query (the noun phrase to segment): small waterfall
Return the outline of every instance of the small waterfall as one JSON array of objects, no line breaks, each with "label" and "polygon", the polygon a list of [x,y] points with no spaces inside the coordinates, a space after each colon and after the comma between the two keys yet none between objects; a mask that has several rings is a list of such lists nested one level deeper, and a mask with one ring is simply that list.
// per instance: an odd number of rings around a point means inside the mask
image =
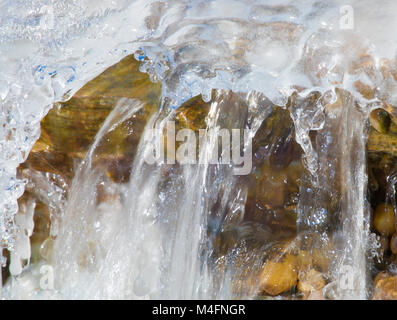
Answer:
[{"label": "small waterfall", "polygon": [[326,246],[332,244],[329,254],[333,256],[331,271],[333,280],[328,286],[330,297],[341,299],[365,299],[367,295],[367,272],[368,268],[367,243],[367,238],[369,234],[369,214],[366,202],[367,179],[366,168],[366,109],[359,106],[349,92],[343,91],[337,91],[337,100],[324,106],[325,118],[315,137],[314,143],[316,171],[307,175],[302,185],[300,203],[300,215],[297,221],[303,232],[308,231],[315,234],[318,243],[314,246]]},{"label": "small waterfall", "polygon": [[[198,164],[175,164],[175,154],[169,153],[168,148],[175,148],[170,141],[164,139],[164,134],[171,130],[175,136],[175,111],[164,107],[151,115],[141,135],[135,158],[131,164],[130,182],[126,184],[113,183],[106,175],[100,155],[108,140],[107,135],[142,109],[142,103],[137,100],[121,99],[104,122],[86,156],[78,168],[65,206],[58,222],[59,227],[51,244],[48,261],[54,268],[55,286],[60,297],[71,299],[184,299],[254,297],[258,289],[258,284],[234,291],[235,282],[248,270],[254,274],[267,247],[254,252],[249,261],[250,266],[239,267],[235,260],[245,246],[236,246],[220,255],[214,255],[216,236],[230,228],[236,228],[247,235],[252,234],[251,227],[243,223],[249,187],[242,176],[234,175],[233,166],[221,164],[225,149],[219,154],[219,135],[209,135],[201,140],[195,152],[200,160]],[[347,91],[337,91],[337,99],[318,107],[325,96],[314,94],[310,99],[295,97],[287,107],[297,127],[303,118],[295,119],[293,115],[314,107],[324,112],[324,118],[320,116],[315,138],[310,140],[312,151],[306,155],[316,169],[313,173],[307,170],[302,179],[298,209],[298,233],[296,242],[311,236],[313,248],[332,246],[328,253],[334,256],[330,271],[331,283],[326,286],[329,297],[341,299],[366,299],[368,216],[365,197],[367,176],[365,147],[366,135],[365,112]],[[249,138],[241,147],[252,154],[252,141],[261,126],[274,109],[274,105],[260,93],[238,94],[223,90],[215,90],[211,100],[204,131],[238,128],[247,130]],[[157,146],[168,147],[155,154],[160,161],[148,163],[149,157]],[[259,229],[256,236],[266,238],[266,232]],[[219,269],[219,262],[224,260],[225,267]],[[285,251],[293,250],[294,243]],[[218,159],[213,159],[213,154],[218,154]]]},{"label": "small waterfall", "polygon": [[[219,143],[218,136],[209,135],[201,140],[197,153],[200,164],[182,165],[168,165],[168,158],[150,165],[146,160],[156,142],[163,137],[164,130],[169,130],[169,122],[175,118],[175,112],[163,108],[150,117],[142,134],[131,169],[130,182],[122,185],[113,183],[107,178],[98,159],[108,134],[141,109],[142,105],[139,101],[122,99],[115,107],[103,124],[85,158],[77,170],[65,208],[58,222],[59,228],[51,244],[46,244],[50,249],[48,261],[54,268],[55,286],[59,295],[65,298],[83,299],[88,298],[102,299],[117,298],[143,299],[150,298],[162,299],[233,298],[230,270],[219,269],[212,255],[214,237],[230,225],[239,225],[243,220],[248,188],[241,183],[241,177],[234,175],[233,166],[206,160],[221,160],[226,149],[219,154]],[[272,110],[271,102],[257,94],[235,94],[221,90],[215,92],[207,118],[205,131],[236,128],[246,129],[248,139],[244,139],[240,152],[252,149],[252,139],[262,122]],[[215,152],[220,159],[212,159]],[[228,117],[224,117],[227,109]]]},{"label": "small waterfall", "polygon": [[343,110],[341,115],[342,127],[340,148],[342,149],[340,155],[342,178],[341,184],[342,188],[342,200],[341,214],[340,218],[341,222],[342,246],[338,248],[341,253],[336,278],[339,282],[339,286],[338,291],[344,299],[367,299],[367,269],[368,271],[367,250],[368,246],[367,241],[369,233],[369,213],[366,198],[367,177],[366,170],[366,126],[365,122],[366,114],[366,110],[360,110],[352,97],[345,92],[342,96],[342,102]]},{"label": "small waterfall", "polygon": [[[9,268],[8,278],[0,295],[7,298],[127,299],[227,299],[278,296],[290,291],[297,298],[303,274],[311,269],[320,274],[325,286],[321,293],[329,299],[366,299],[371,297],[373,248],[381,245],[375,239],[377,231],[387,244],[392,234],[385,235],[373,226],[371,210],[383,202],[391,203],[396,214],[395,172],[386,175],[388,186],[385,200],[380,190],[374,202],[369,203],[366,144],[369,133],[367,120],[373,108],[382,108],[395,117],[397,80],[395,39],[390,31],[395,29],[396,1],[385,0],[375,9],[369,0],[352,0],[349,6],[341,0],[332,2],[309,0],[299,4],[288,0],[189,1],[115,0],[96,6],[90,1],[64,3],[57,0],[50,7],[28,2],[25,9],[9,0],[0,17],[4,27],[0,35],[0,62],[5,69],[0,75],[0,266]],[[63,176],[22,167],[39,135],[41,121],[55,103],[67,101],[75,94],[84,101],[95,93],[98,105],[111,104],[112,110],[101,126],[87,152],[75,157],[74,177],[67,182]],[[122,89],[111,96],[101,95],[94,84],[82,95],[79,88],[128,55],[137,58],[141,77],[121,83]],[[42,261],[30,261],[32,249],[29,240],[33,233],[35,205],[40,203],[49,208],[50,233],[39,249]],[[264,285],[275,266],[291,275],[293,284],[284,290],[264,290]],[[205,119],[181,119],[179,111],[193,99],[199,99]],[[53,267],[55,290],[40,292],[41,267]],[[121,146],[112,146],[112,133],[122,126],[131,150],[126,158]],[[128,178],[116,179],[111,173],[113,164],[123,162]],[[158,92],[146,92],[143,74],[158,84]],[[141,114],[139,129],[130,128],[128,122]],[[302,263],[300,254],[308,252],[312,260]],[[177,160],[181,150],[189,155],[184,161]],[[18,209],[18,200],[25,188],[26,196]],[[3,247],[9,251],[10,259],[3,258]],[[243,155],[253,156],[244,163]],[[297,267],[289,270],[288,262]],[[276,274],[276,280],[287,278]]]}]

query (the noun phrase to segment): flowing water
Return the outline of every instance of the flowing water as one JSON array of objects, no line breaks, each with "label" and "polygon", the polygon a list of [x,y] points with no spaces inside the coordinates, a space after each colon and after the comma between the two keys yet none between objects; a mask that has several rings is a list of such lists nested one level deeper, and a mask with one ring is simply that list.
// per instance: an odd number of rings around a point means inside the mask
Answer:
[{"label": "flowing water", "polygon": [[[0,133],[0,234],[2,246],[11,250],[11,275],[1,291],[4,298],[35,298],[200,299],[250,298],[258,296],[259,283],[249,280],[262,266],[262,260],[273,244],[280,240],[280,234],[247,220],[251,186],[248,176],[234,174],[235,165],[201,164],[169,165],[165,162],[150,164],[145,160],[161,137],[152,131],[162,132],[184,102],[198,95],[211,106],[204,122],[206,132],[218,128],[245,130],[248,138],[241,145],[241,151],[251,154],[262,127],[277,106],[288,111],[294,126],[294,138],[301,148],[304,167],[297,203],[296,233],[283,253],[307,246],[312,249],[333,247],[327,251],[333,257],[327,275],[326,296],[337,299],[367,299],[369,294],[370,253],[374,246],[369,225],[366,158],[367,120],[370,111],[384,105],[396,105],[396,77],[391,74],[397,58],[395,35],[397,6],[395,1],[381,0],[375,5],[370,1],[260,1],[249,0],[155,1],[102,1],[100,5],[91,1],[25,1],[18,3],[5,0],[0,3],[1,126]],[[30,185],[15,175],[17,166],[26,159],[40,132],[40,121],[55,102],[67,100],[89,80],[128,54],[133,54],[141,63],[140,70],[162,85],[162,104],[148,118],[136,149],[128,183],[116,183],[109,180],[99,160],[109,133],[141,110],[142,102],[132,99],[121,99],[101,127],[83,161],[76,165],[76,173],[66,198],[62,181],[48,174],[35,176],[36,187],[44,191],[40,200],[52,208],[52,237],[44,245],[46,260],[24,266],[21,262],[29,259],[34,207],[33,201],[18,209],[17,200]],[[40,290],[41,268],[47,264],[53,268],[55,290]],[[197,151],[201,159],[210,158],[218,147],[218,140],[210,138],[203,141]],[[235,236],[234,244],[218,249],[218,236],[230,230]]]}]

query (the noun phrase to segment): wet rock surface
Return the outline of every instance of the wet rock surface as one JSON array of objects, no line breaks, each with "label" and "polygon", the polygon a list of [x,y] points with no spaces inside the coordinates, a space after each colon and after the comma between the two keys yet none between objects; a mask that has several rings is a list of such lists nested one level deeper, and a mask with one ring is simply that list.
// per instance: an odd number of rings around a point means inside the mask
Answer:
[{"label": "wet rock surface", "polygon": [[374,283],[375,281],[374,288],[374,294],[373,299],[376,300],[397,300],[397,276],[385,273],[381,273],[375,278]]},{"label": "wet rock surface", "polygon": [[273,296],[278,295],[282,293],[292,289],[296,285],[298,281],[298,273],[296,267],[296,257],[287,254],[285,257],[274,260],[276,261],[271,260],[267,261],[264,266],[260,278],[260,287],[264,292]]},{"label": "wet rock surface", "polygon": [[324,299],[323,295],[322,290],[326,284],[326,282],[323,277],[322,273],[314,269],[310,269],[308,272],[304,272],[299,276],[299,280],[297,288],[302,294],[304,299],[311,300],[320,300]]},{"label": "wet rock surface", "polygon": [[151,82],[148,75],[138,71],[139,64],[132,56],[128,56],[89,82],[74,95],[71,99],[66,102],[56,104],[42,121],[41,126],[41,136],[33,148],[27,160],[22,166],[39,171],[58,173],[70,179],[73,177],[76,164],[83,159],[96,134],[112,110],[120,99],[138,99],[144,103],[143,109],[136,113],[133,118],[128,119],[107,135],[106,142],[101,148],[101,157],[97,160],[109,163],[110,168],[109,173],[115,180],[122,181],[128,180],[127,163],[132,161],[141,133],[150,115],[159,107],[161,90],[160,85]]}]

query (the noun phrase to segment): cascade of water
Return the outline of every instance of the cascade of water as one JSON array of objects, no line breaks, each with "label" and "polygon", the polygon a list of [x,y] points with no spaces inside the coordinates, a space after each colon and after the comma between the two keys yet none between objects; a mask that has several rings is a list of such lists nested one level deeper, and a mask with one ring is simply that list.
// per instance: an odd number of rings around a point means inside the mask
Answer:
[{"label": "cascade of water", "polygon": [[366,169],[366,153],[365,149],[366,137],[365,110],[359,107],[349,92],[343,91],[337,91],[338,99],[333,103],[329,103],[324,106],[325,119],[314,140],[315,158],[317,169],[314,175],[310,173],[303,181],[301,189],[298,223],[302,231],[309,231],[317,237],[315,246],[330,246],[330,253],[336,257],[331,266],[331,277],[334,281],[331,286],[333,292],[328,294],[339,299],[366,299],[367,281],[367,238],[369,230],[368,219],[368,211],[365,197],[367,180]]},{"label": "cascade of water", "polygon": [[[239,183],[240,177],[234,175],[233,166],[207,163],[219,146],[218,136],[211,135],[200,141],[198,156],[200,164],[193,165],[167,165],[166,161],[152,164],[146,162],[147,155],[153,150],[153,139],[161,139],[161,134],[175,114],[164,109],[151,117],[142,134],[131,171],[130,183],[126,185],[116,185],[110,182],[95,163],[99,147],[105,140],[106,134],[141,108],[140,102],[124,100],[119,102],[102,126],[84,160],[76,173],[65,209],[60,218],[60,225],[49,261],[54,268],[55,287],[61,296],[67,298],[180,298],[232,298],[230,270],[219,270],[215,268],[211,257],[213,237],[227,227],[242,222],[247,194],[247,186]],[[238,128],[248,130],[249,139],[244,139],[243,152],[251,152],[252,139],[262,122],[272,110],[272,104],[260,94],[251,93],[238,95],[220,90],[215,93],[206,121],[206,132],[219,128],[232,129]],[[98,186],[104,188],[107,199],[98,205]],[[153,136],[152,128],[158,128],[157,135]],[[257,292],[254,287],[251,294]],[[226,155],[221,153],[220,158]]]},{"label": "cascade of water", "polygon": [[[164,243],[172,243],[171,247],[166,244],[170,265],[166,272],[170,282],[166,289],[165,297],[190,298],[233,298],[230,289],[230,281],[225,274],[213,274],[213,267],[208,260],[208,256],[212,249],[207,236],[219,232],[231,222],[240,222],[244,216],[244,206],[247,194],[246,186],[238,184],[238,177],[233,175],[233,166],[216,164],[212,165],[204,160],[202,165],[184,166],[179,173],[182,177],[183,191],[176,203],[176,207],[169,211],[168,219],[175,222],[170,224],[172,232],[167,232],[167,238]],[[233,128],[248,130],[251,138],[246,140],[243,149],[245,153],[251,152],[252,144],[252,139],[263,120],[270,112],[270,103],[257,94],[241,95],[241,97],[230,92],[219,90],[215,95],[211,103],[211,107],[206,120],[206,132],[218,128],[229,130]],[[218,148],[218,136],[208,136],[200,146],[199,159],[210,159]],[[168,186],[167,194],[178,193],[179,186],[173,183]],[[214,284],[220,281],[219,288],[214,288]],[[211,230],[207,230],[210,224]],[[181,273],[181,267],[185,272]]]},{"label": "cascade of water", "polygon": [[342,247],[338,248],[341,252],[339,266],[336,277],[339,285],[338,291],[343,299],[367,299],[367,269],[367,239],[369,232],[369,213],[365,198],[367,182],[366,165],[366,125],[365,121],[366,115],[366,111],[359,108],[352,97],[349,93],[344,92],[342,95],[342,104],[343,108],[341,113],[342,129],[340,133],[341,137],[339,148],[341,148],[339,162],[340,160],[342,178],[341,185],[342,190],[341,225],[342,238],[344,239]]},{"label": "cascade of water", "polygon": [[[295,124],[296,140],[303,148],[307,172],[302,178],[298,208],[298,229],[303,237],[317,238],[315,245],[333,247],[329,250],[336,255],[331,268],[334,296],[340,298],[366,298],[368,214],[366,209],[365,132],[366,106],[371,103],[395,105],[396,76],[390,71],[395,59],[395,42],[388,31],[395,29],[395,1],[385,0],[376,8],[367,0],[353,1],[355,24],[353,29],[346,30],[341,27],[340,5],[344,2],[323,3],[313,0],[298,5],[289,0],[275,1],[179,1],[107,1],[97,8],[87,0],[78,6],[73,2],[56,1],[42,12],[39,4],[31,2],[24,9],[8,0],[0,18],[4,27],[0,32],[0,61],[4,67],[0,89],[1,109],[0,152],[0,244],[12,250],[18,243],[18,229],[13,221],[18,210],[16,200],[23,194],[23,181],[15,178],[15,168],[25,160],[39,133],[39,122],[53,102],[65,100],[87,81],[123,56],[141,47],[136,56],[142,62],[141,69],[162,82],[164,109],[151,117],[142,135],[131,170],[129,185],[113,183],[96,162],[100,144],[106,143],[105,136],[142,107],[137,101],[121,101],[105,122],[74,179],[66,208],[62,213],[59,232],[54,225],[53,234],[57,235],[51,262],[54,266],[56,284],[65,298],[171,298],[233,297],[229,271],[214,271],[212,243],[216,233],[243,219],[248,188],[233,173],[233,167],[214,164],[170,166],[163,162],[149,165],[145,160],[152,150],[152,129],[166,130],[168,121],[176,115],[170,109],[199,94],[212,104],[205,129],[233,128],[248,129],[251,139],[271,110],[269,100],[287,107]],[[217,140],[209,138],[203,144],[199,154],[202,159],[208,158],[218,146]],[[236,94],[219,90],[211,99],[211,90],[215,88],[246,93]],[[22,270],[14,258],[12,269],[17,273]],[[300,96],[290,106],[287,100],[292,96]],[[337,87],[346,90],[334,95]],[[313,94],[314,102],[304,99]],[[250,151],[250,141],[243,148]],[[331,91],[331,99],[324,99]],[[97,201],[104,194],[105,201]]]},{"label": "cascade of water", "polygon": [[[131,117],[142,108],[142,103],[135,100],[121,99],[105,121],[95,138],[94,142],[87,154],[86,158],[79,167],[73,182],[66,207],[61,217],[61,226],[54,244],[54,250],[50,260],[53,261],[56,284],[61,288],[61,293],[70,298],[98,297],[109,298],[126,298],[114,291],[114,286],[110,285],[105,288],[100,286],[101,281],[112,281],[112,268],[114,266],[113,272],[118,272],[117,263],[127,266],[129,264],[122,264],[122,260],[116,261],[112,259],[112,253],[109,249],[113,242],[116,247],[117,241],[112,240],[117,230],[120,238],[125,236],[123,218],[125,214],[122,210],[117,188],[113,186],[94,163],[98,155],[98,148],[104,141],[107,134],[113,130],[124,121]],[[105,190],[105,195],[112,199],[111,205],[106,202],[100,207],[97,206],[98,186],[103,186]],[[131,246],[130,241],[120,239],[121,243],[125,244],[125,250]],[[85,292],[77,290],[83,283],[87,286]],[[125,277],[118,281],[125,280],[126,287],[130,282]],[[92,273],[94,270],[99,273],[95,278]],[[128,297],[128,290],[123,291]],[[116,285],[121,285],[120,281]],[[76,273],[79,269],[80,273]]]}]

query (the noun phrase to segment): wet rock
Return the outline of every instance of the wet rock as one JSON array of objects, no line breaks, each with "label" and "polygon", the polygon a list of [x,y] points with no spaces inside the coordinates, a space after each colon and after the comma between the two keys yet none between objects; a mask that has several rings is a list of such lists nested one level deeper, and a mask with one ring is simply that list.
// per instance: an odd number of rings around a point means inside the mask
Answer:
[{"label": "wet rock", "polygon": [[384,271],[383,271],[381,272],[380,272],[375,276],[374,281],[374,285],[376,285],[377,284],[379,280],[385,279],[391,276],[390,275],[388,272]]},{"label": "wet rock", "polygon": [[304,299],[323,299],[321,290],[326,284],[321,272],[317,271],[314,269],[310,269],[310,270],[299,275],[299,279],[298,283],[297,288],[302,294]]},{"label": "wet rock", "polygon": [[301,240],[300,242],[299,251],[297,255],[300,267],[300,271],[308,272],[311,269],[315,269],[324,273],[328,272],[329,265],[334,254],[335,248],[334,239],[329,235],[325,236],[324,234],[320,235],[313,232],[308,232],[300,235]]},{"label": "wet rock", "polygon": [[132,117],[121,124],[104,138],[105,143],[98,147],[101,154],[100,160],[109,160],[111,164],[110,177],[120,181],[128,180],[128,173],[123,162],[132,160],[142,131],[150,115],[158,108],[161,95],[160,84],[151,82],[148,75],[139,72],[139,63],[131,54],[86,84],[67,102],[57,103],[54,107],[41,122],[41,135],[32,150],[27,160],[21,167],[40,171],[57,173],[72,178],[76,161],[83,158],[98,131],[109,114],[121,98],[138,99],[144,103],[144,107]]},{"label": "wet rock", "polygon": [[250,186],[249,193],[246,205],[246,215],[247,219],[261,223],[268,226],[275,232],[283,233],[287,237],[295,235],[296,227],[296,208],[299,197],[299,192],[300,178],[302,174],[302,167],[300,161],[292,161],[288,167],[284,168],[275,168],[270,165],[266,164],[261,167],[256,169],[252,176],[252,183]]},{"label": "wet rock", "polygon": [[[89,82],[74,95],[69,101],[61,103],[54,107],[42,121],[42,127],[46,132],[50,138],[55,150],[66,154],[84,152],[91,143],[95,135],[110,112],[116,104],[120,98],[136,98],[144,102],[148,109],[153,108],[159,103],[160,95],[160,85],[150,82],[148,74],[139,73],[139,62],[134,59],[133,56],[128,56],[115,65],[109,68],[100,75]],[[113,141],[116,143],[120,141]]]},{"label": "wet rock", "polygon": [[299,250],[299,252],[297,256],[297,263],[300,271],[301,270],[307,270],[311,268],[313,264],[313,258],[311,253],[307,250]]},{"label": "wet rock", "polygon": [[46,131],[42,129],[40,138],[33,147],[26,162],[22,163],[19,168],[20,170],[27,169],[31,169],[44,172],[48,172],[56,174],[62,174],[66,178],[72,179],[73,174],[73,159],[66,154],[55,150],[56,149],[51,141],[49,136]]},{"label": "wet rock", "polygon": [[194,97],[186,102],[179,108],[176,111],[176,130],[183,128],[188,128],[192,130],[205,129],[206,125],[205,120],[207,116],[210,109],[210,104],[203,101],[201,95],[197,95],[199,96]]},{"label": "wet rock", "polygon": [[383,256],[389,249],[389,241],[388,237],[384,236],[380,236],[379,240],[380,248],[379,247],[380,255]]},{"label": "wet rock", "polygon": [[396,234],[395,232],[391,238],[390,243],[390,250],[391,250],[393,254],[397,254],[397,232]]},{"label": "wet rock", "polygon": [[365,98],[369,100],[373,99],[375,96],[375,90],[371,86],[367,85],[362,82],[358,80],[354,84],[355,89]]},{"label": "wet rock", "polygon": [[268,260],[265,264],[262,270],[260,277],[260,286],[261,290],[270,295],[275,296],[292,289],[296,285],[298,280],[297,265],[296,257],[290,254],[286,254],[283,258],[272,260]]},{"label": "wet rock", "polygon": [[374,216],[374,226],[377,231],[382,235],[387,236],[389,236],[395,232],[395,219],[393,206],[388,204],[383,203],[379,205],[376,208]]},{"label": "wet rock", "polygon": [[332,257],[331,252],[329,248],[315,248],[313,249],[312,250],[313,260],[313,264],[322,271],[324,272],[328,271],[329,265]]},{"label": "wet rock", "polygon": [[48,208],[45,204],[41,202],[37,202],[36,204],[34,216],[34,228],[33,233],[30,239],[32,251],[31,258],[31,262],[34,263],[38,262],[42,256],[40,252],[41,251],[41,247],[44,241],[49,237],[50,233],[51,220],[50,217],[50,212]]},{"label": "wet rock", "polygon": [[286,196],[287,192],[286,188],[287,182],[287,175],[282,171],[276,172],[270,169],[270,167],[267,171],[265,167],[260,178],[259,178],[257,190],[258,195],[257,200],[258,204],[262,207],[279,207],[283,206]]},{"label": "wet rock", "polygon": [[388,132],[390,127],[391,121],[389,114],[384,110],[379,108],[379,109],[374,110],[370,113],[369,117],[369,121],[373,128],[374,128],[380,133],[386,133]]},{"label": "wet rock", "polygon": [[[397,124],[397,112],[396,107],[390,104],[385,101],[382,101],[382,107],[389,113],[392,123],[393,124]],[[397,76],[397,73],[396,74]]]},{"label": "wet rock", "polygon": [[383,273],[378,274],[374,281],[374,292],[373,299],[376,300],[397,300],[397,277],[396,275],[392,275],[385,272],[381,272]]},{"label": "wet rock", "polygon": [[370,153],[384,153],[396,157],[397,155],[397,125],[392,121],[389,126],[387,131],[381,133],[378,129],[380,130],[384,131],[387,127],[379,125],[376,130],[375,127],[371,127],[369,132],[367,144],[367,151]]},{"label": "wet rock", "polygon": [[369,199],[371,203],[373,208],[376,208],[376,205],[383,202],[391,196],[390,191],[390,183],[395,177],[397,172],[396,161],[396,157],[395,157],[383,152],[377,153],[372,152],[368,154],[368,177],[369,195]]},{"label": "wet rock", "polygon": [[292,161],[300,159],[301,151],[300,147],[295,140],[295,130],[293,122],[288,111],[275,106],[274,109],[268,117],[262,124],[258,130],[253,140],[253,148],[254,162],[259,166],[266,162],[267,162],[274,168],[287,168]]}]

